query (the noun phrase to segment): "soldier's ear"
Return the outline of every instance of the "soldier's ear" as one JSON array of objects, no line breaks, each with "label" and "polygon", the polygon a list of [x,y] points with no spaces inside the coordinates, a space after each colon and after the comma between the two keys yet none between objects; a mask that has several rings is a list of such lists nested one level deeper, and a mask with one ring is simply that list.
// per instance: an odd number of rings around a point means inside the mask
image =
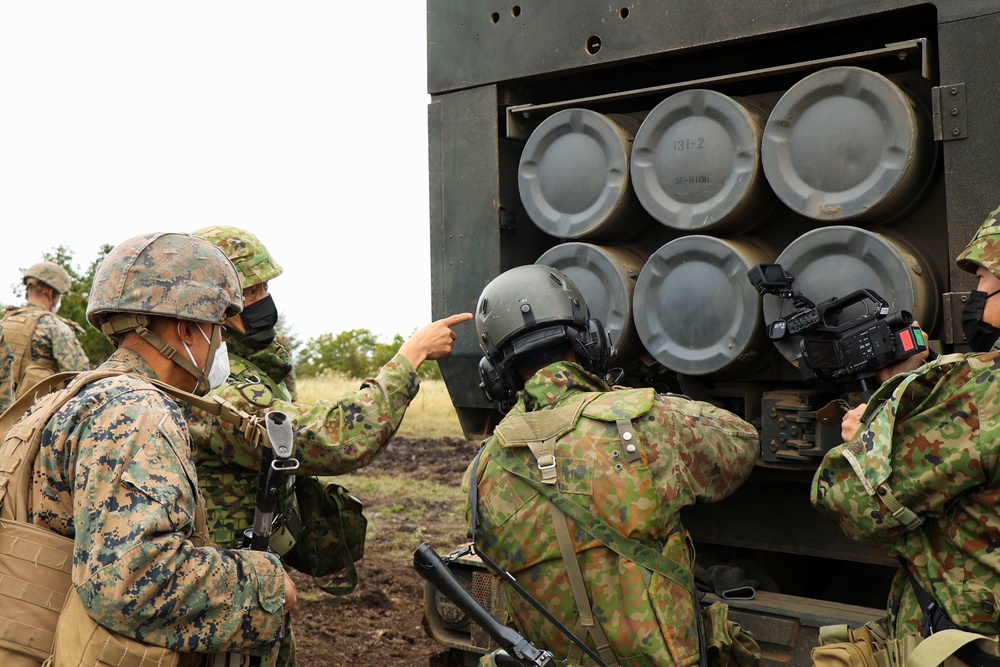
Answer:
[{"label": "soldier's ear", "polygon": [[202,335],[199,333],[197,323],[187,320],[176,320],[177,324],[175,330],[179,340],[190,348],[194,346],[199,341],[203,340]]}]

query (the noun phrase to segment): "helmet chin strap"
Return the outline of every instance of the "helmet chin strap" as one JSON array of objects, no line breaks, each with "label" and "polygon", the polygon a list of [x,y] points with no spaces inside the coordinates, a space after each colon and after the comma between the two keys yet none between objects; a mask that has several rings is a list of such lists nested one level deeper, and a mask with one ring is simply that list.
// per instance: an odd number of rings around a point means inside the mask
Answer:
[{"label": "helmet chin strap", "polygon": [[[196,384],[191,393],[200,396],[205,395],[209,390],[208,371],[197,367],[192,358],[188,358],[148,328],[149,320],[148,316],[141,314],[121,314],[105,321],[101,328],[102,332],[116,343],[119,335],[132,330],[151,345],[164,357],[181,367],[195,378]],[[221,342],[221,327],[213,326],[213,332],[210,340],[209,351],[204,368],[210,369],[216,352]],[[200,324],[192,321],[193,325],[198,326]],[[187,354],[192,356],[189,349]]]}]

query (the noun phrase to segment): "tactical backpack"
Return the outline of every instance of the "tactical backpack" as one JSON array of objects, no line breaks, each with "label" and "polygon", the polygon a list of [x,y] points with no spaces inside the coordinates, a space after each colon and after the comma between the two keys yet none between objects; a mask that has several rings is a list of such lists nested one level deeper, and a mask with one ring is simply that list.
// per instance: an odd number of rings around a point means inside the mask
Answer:
[{"label": "tactical backpack", "polygon": [[15,358],[12,375],[16,397],[21,397],[37,383],[59,371],[58,365],[54,360],[42,358],[36,359],[32,358],[31,343],[39,321],[43,316],[51,315],[70,325],[78,334],[83,332],[77,323],[40,308],[8,307],[8,308],[2,321],[6,340]]},{"label": "tactical backpack", "polygon": [[[564,495],[559,486],[559,465],[555,450],[558,441],[571,432],[582,417],[615,424],[624,461],[642,464],[641,446],[633,422],[650,409],[654,393],[652,389],[619,390],[629,392],[638,399],[633,410],[623,410],[617,405],[615,392],[592,393],[554,408],[507,416],[494,430],[495,439],[487,442],[472,463],[470,490],[471,526],[473,543],[478,526],[478,491],[477,470],[481,457],[486,454],[509,475],[523,482],[547,500],[556,538],[575,602],[577,615],[575,633],[567,634],[572,643],[567,658],[569,664],[582,664],[583,653],[591,654],[585,643],[570,634],[591,638],[603,663],[614,666],[621,664],[594,612],[574,547],[567,518],[572,519],[576,528],[622,558],[637,564],[687,590],[692,600],[697,631],[701,667],[718,664],[753,665],[760,661],[761,650],[754,638],[740,626],[728,619],[728,606],[720,601],[704,608],[691,570],[643,543],[628,537],[583,505],[575,502]],[[518,452],[528,448],[536,464],[537,478]],[[496,573],[498,568],[478,547],[475,552]],[[520,595],[528,595],[518,586],[512,586]],[[543,614],[558,626],[554,618]]]},{"label": "tactical backpack", "polygon": [[[146,644],[109,632],[88,616],[71,580],[74,540],[27,521],[30,483],[44,428],[51,418],[87,384],[114,375],[123,375],[121,371],[106,369],[80,373],[68,372],[52,375],[36,385],[0,416],[0,593],[5,599],[0,608],[0,660],[4,667],[62,667],[66,665],[114,665],[118,667],[173,667],[201,658]],[[191,403],[235,425],[258,442],[266,442],[266,432],[256,417],[242,412],[222,400],[203,399],[151,378],[141,378],[172,396]],[[200,495],[195,514],[195,532],[190,540],[200,547],[207,532],[204,505]],[[67,381],[69,385],[62,391],[51,391]],[[31,406],[35,409],[25,418],[18,421]]]},{"label": "tactical backpack", "polygon": [[[87,383],[111,373],[97,373],[77,378],[65,391],[49,394],[38,401],[35,411],[26,419],[14,425],[32,403],[31,395],[20,398],[0,417],[0,433],[3,439],[0,449],[0,588],[6,603],[0,607],[0,653],[4,664],[13,667],[36,667],[52,655],[56,627],[62,609],[72,591],[73,540],[27,521],[29,490],[34,461],[39,453],[42,432],[49,419]],[[52,376],[36,387],[39,392],[44,393],[76,374],[65,373]]]}]

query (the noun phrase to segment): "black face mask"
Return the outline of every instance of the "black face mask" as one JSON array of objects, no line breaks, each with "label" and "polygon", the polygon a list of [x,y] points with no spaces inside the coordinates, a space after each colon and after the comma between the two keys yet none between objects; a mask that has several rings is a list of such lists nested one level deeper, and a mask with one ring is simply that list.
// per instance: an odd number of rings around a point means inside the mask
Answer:
[{"label": "black face mask", "polygon": [[963,309],[961,321],[964,335],[971,349],[975,352],[989,352],[1000,337],[1000,329],[982,321],[987,299],[999,293],[1000,289],[989,294],[978,290],[972,290]]},{"label": "black face mask", "polygon": [[278,318],[278,313],[272,298],[268,295],[243,309],[241,316],[246,332],[242,338],[242,342],[255,351],[266,349],[272,342],[277,334],[275,328]]}]

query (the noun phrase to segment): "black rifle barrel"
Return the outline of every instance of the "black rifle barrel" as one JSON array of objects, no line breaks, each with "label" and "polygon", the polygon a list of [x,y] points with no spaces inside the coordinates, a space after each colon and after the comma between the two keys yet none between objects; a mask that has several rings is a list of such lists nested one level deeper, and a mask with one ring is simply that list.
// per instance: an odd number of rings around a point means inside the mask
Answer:
[{"label": "black rifle barrel", "polygon": [[514,629],[497,621],[466,589],[451,572],[437,553],[427,543],[423,543],[415,550],[413,561],[416,572],[470,617],[499,644],[516,663],[528,667],[546,667],[555,665],[554,657],[550,652],[538,649]]}]

